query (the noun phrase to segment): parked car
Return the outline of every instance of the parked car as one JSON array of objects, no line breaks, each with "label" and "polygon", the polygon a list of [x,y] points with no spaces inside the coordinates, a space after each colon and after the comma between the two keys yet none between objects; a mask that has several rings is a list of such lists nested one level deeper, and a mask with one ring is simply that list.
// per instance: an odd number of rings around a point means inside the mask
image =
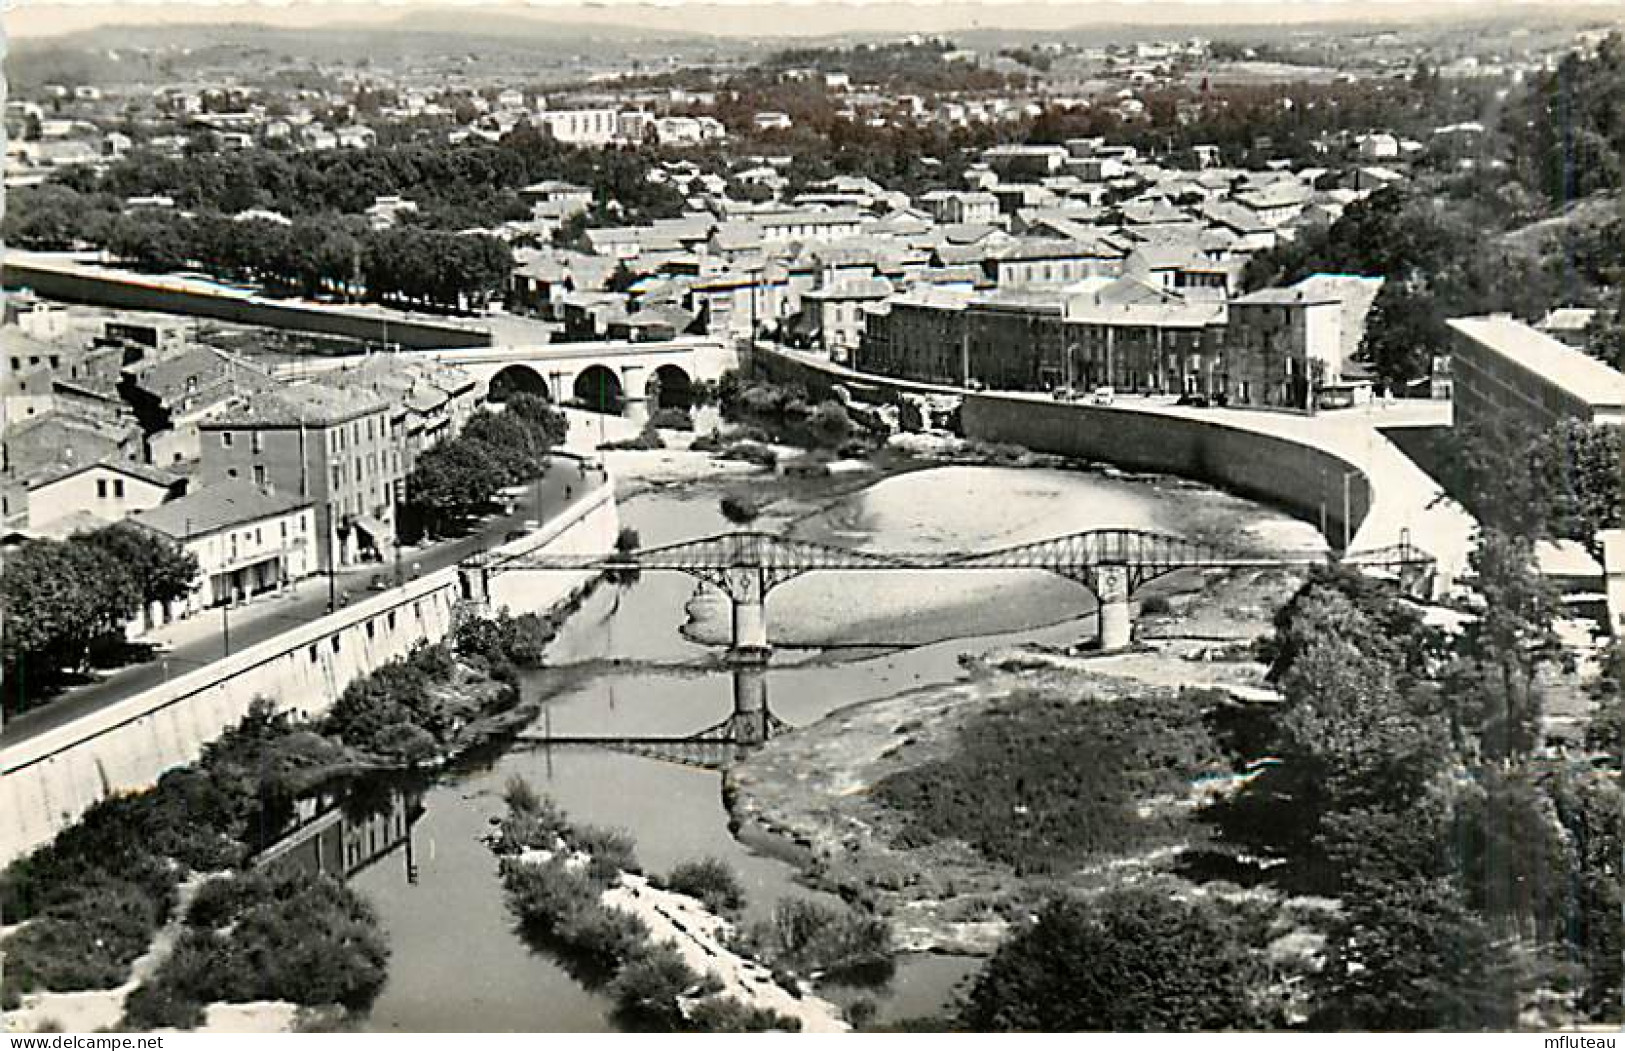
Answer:
[{"label": "parked car", "polygon": [[1110,405],[1114,403],[1115,399],[1115,389],[1106,385],[1095,389],[1092,395],[1092,402],[1096,405]]},{"label": "parked car", "polygon": [[1073,401],[1078,399],[1078,393],[1069,387],[1057,387],[1052,392],[1052,397],[1058,401]]},{"label": "parked car", "polygon": [[1190,392],[1180,396],[1177,402],[1178,405],[1183,406],[1203,408],[1210,407],[1211,402],[1206,395],[1196,392]]}]

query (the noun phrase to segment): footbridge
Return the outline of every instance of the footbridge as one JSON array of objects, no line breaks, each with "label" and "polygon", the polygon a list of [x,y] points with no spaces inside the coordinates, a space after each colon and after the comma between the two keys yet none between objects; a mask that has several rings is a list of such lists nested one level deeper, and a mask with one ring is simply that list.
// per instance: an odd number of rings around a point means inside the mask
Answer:
[{"label": "footbridge", "polygon": [[1130,646],[1133,636],[1133,596],[1150,582],[1182,570],[1266,568],[1316,565],[1331,562],[1395,576],[1406,588],[1424,587],[1433,571],[1434,559],[1403,536],[1399,544],[1335,557],[1321,550],[1246,555],[1193,539],[1143,530],[1118,528],[1090,530],[981,552],[870,552],[747,530],[631,551],[594,555],[482,555],[460,565],[463,599],[477,607],[488,603],[490,576],[510,572],[581,571],[669,571],[685,573],[713,586],[732,601],[732,650],[739,661],[763,661],[769,651],[765,598],[774,588],[811,572],[878,572],[1043,570],[1075,581],[1093,594],[1099,604],[1099,647],[1105,651]]}]

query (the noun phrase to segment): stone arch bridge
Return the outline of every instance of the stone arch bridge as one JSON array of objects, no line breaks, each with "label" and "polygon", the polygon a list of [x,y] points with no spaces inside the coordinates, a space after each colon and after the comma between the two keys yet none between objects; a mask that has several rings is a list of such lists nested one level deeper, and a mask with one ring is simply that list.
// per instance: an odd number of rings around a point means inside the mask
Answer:
[{"label": "stone arch bridge", "polygon": [[699,337],[655,342],[569,342],[400,352],[403,359],[431,360],[457,366],[472,374],[492,399],[501,401],[507,394],[520,391],[540,395],[557,404],[576,400],[603,411],[618,411],[641,424],[653,408],[672,406],[686,407],[693,383],[715,379],[739,363],[732,344],[719,340]]},{"label": "stone arch bridge", "polygon": [[1404,537],[1398,545],[1335,556],[1322,551],[1240,554],[1192,539],[1142,530],[1118,528],[1090,530],[982,552],[919,553],[862,551],[757,532],[735,532],[623,553],[599,555],[480,555],[459,566],[463,600],[479,608],[488,602],[491,575],[519,571],[680,571],[714,586],[732,601],[732,649],[739,660],[764,660],[769,649],[765,601],[771,589],[807,573],[820,571],[1043,570],[1071,579],[1087,588],[1099,602],[1099,641],[1101,650],[1123,649],[1133,641],[1132,596],[1149,582],[1184,569],[1266,568],[1336,563],[1395,576],[1409,590],[1427,586],[1435,560]]}]

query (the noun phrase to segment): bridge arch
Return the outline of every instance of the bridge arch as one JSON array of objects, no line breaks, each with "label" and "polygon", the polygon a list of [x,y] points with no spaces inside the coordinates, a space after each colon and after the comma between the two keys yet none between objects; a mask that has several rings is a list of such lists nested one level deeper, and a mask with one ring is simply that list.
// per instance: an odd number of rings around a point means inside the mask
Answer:
[{"label": "bridge arch", "polygon": [[576,374],[572,390],[573,397],[590,410],[614,414],[621,412],[626,395],[620,378],[615,371],[601,364],[592,364]]},{"label": "bridge arch", "polygon": [[488,400],[499,403],[504,402],[513,394],[522,393],[534,395],[549,401],[554,400],[546,379],[537,369],[525,363],[515,363],[502,368],[493,375],[489,382]]},{"label": "bridge arch", "polygon": [[650,396],[656,409],[667,408],[686,410],[693,406],[693,382],[688,372],[677,365],[668,363],[658,367],[649,381]]}]

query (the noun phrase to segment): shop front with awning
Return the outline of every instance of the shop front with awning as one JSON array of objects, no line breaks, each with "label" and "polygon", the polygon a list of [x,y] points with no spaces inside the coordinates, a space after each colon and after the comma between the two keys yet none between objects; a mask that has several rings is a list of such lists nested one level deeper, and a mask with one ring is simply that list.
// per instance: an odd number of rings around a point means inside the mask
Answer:
[{"label": "shop front with awning", "polygon": [[355,536],[356,547],[363,560],[382,560],[392,549],[394,539],[392,530],[373,515],[362,514],[355,517],[351,523]]}]

